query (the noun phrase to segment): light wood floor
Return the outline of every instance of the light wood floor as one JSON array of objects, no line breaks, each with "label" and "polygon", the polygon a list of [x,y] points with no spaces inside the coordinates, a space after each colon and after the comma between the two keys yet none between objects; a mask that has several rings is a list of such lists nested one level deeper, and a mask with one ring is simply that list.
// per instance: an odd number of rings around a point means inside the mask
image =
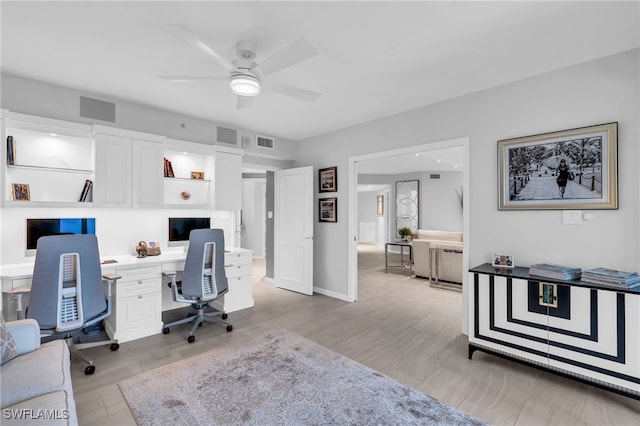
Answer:
[{"label": "light wood floor", "polygon": [[[220,325],[208,324],[198,330],[193,345],[186,342],[187,326],[175,328],[167,335],[161,334],[123,344],[116,353],[104,347],[89,350],[97,366],[95,376],[84,376],[81,362],[72,362],[72,378],[80,425],[135,425],[117,385],[120,380],[266,330],[282,328],[290,330],[492,424],[505,425],[640,425],[640,402],[532,368],[479,352],[474,353],[473,360],[467,360],[467,337],[461,334],[461,294],[453,291],[430,288],[425,280],[410,278],[400,270],[385,275],[383,250],[373,245],[361,245],[359,252],[359,300],[352,304],[321,295],[305,296],[276,288],[264,280],[264,261],[254,262],[254,308],[229,314],[235,329],[229,334]],[[185,312],[178,310],[163,314],[165,320],[182,317]]]}]

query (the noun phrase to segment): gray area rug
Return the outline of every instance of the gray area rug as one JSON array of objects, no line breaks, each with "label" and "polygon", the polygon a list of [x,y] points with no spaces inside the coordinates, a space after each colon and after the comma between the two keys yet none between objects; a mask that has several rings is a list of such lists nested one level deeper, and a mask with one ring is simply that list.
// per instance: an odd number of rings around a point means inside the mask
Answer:
[{"label": "gray area rug", "polygon": [[484,423],[375,371],[291,332],[279,330],[262,334],[197,355],[139,375],[118,384],[138,425],[201,425],[224,424],[284,425],[394,425],[425,424],[478,425]]}]

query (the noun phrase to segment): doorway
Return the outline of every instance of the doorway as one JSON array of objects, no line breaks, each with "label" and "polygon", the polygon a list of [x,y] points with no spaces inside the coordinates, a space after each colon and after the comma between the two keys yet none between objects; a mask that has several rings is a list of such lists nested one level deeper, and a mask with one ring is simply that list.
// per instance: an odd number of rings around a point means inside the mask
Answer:
[{"label": "doorway", "polygon": [[[350,300],[356,301],[358,297],[358,233],[359,229],[358,196],[359,173],[358,169],[368,161],[386,161],[391,158],[417,156],[440,150],[446,150],[450,148],[462,148],[462,185],[460,189],[461,196],[469,194],[469,167],[470,163],[469,152],[469,137],[454,139],[419,145],[398,149],[373,153],[349,158],[349,176],[351,183],[349,187],[349,213],[348,234],[349,238],[348,263],[348,295]],[[468,270],[470,209],[468,203],[462,205],[462,231],[464,236],[463,247],[463,260],[462,307],[463,317],[461,322],[463,334],[468,334],[468,306],[467,302],[468,286],[467,274],[463,272]],[[392,239],[395,230],[391,229],[389,233]],[[390,200],[391,204],[395,200]]]}]

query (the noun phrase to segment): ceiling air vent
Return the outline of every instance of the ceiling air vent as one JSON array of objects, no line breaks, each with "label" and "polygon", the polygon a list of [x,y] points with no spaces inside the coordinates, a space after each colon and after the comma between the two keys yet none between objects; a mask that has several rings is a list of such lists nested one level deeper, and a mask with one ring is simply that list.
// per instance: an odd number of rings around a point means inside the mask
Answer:
[{"label": "ceiling air vent", "polygon": [[263,136],[257,136],[257,146],[260,147],[270,149],[274,149],[275,145],[274,139]]},{"label": "ceiling air vent", "polygon": [[430,174],[430,179],[440,179],[441,175],[440,177],[440,174]]}]

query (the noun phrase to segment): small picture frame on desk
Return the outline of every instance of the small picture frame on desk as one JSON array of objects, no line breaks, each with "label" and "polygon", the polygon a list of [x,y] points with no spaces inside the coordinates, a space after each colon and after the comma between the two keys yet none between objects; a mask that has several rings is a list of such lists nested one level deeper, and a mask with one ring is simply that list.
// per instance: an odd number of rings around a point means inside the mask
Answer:
[{"label": "small picture frame on desk", "polygon": [[539,282],[539,305],[549,307],[558,308],[558,299],[557,284],[545,282]]},{"label": "small picture frame on desk", "polygon": [[501,268],[513,269],[515,264],[514,259],[512,255],[504,254],[494,254],[492,257],[492,267],[503,269]]}]

